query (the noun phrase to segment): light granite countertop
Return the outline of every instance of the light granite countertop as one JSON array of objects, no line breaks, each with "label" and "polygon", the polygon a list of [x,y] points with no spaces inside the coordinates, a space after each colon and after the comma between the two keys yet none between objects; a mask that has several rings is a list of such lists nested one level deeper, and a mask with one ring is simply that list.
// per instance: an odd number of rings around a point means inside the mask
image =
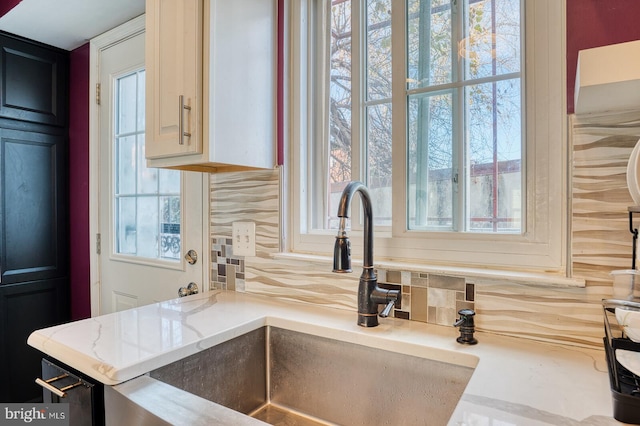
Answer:
[{"label": "light granite countertop", "polygon": [[356,312],[321,307],[234,292],[215,291],[181,298],[35,331],[28,339],[28,344],[93,378],[126,394],[128,388],[144,387],[145,373],[265,325],[274,326],[476,368],[448,425],[603,425],[622,424],[612,419],[612,400],[604,351],[584,348],[563,346],[483,333],[476,333],[479,343],[473,347],[456,343],[457,329],[397,319],[381,319],[380,327],[363,328],[356,325]]}]

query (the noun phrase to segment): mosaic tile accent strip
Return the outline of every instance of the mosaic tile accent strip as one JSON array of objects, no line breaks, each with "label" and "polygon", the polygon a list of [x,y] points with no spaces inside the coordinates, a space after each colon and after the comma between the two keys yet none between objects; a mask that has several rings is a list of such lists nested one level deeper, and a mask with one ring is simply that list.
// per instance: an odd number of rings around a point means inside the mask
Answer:
[{"label": "mosaic tile accent strip", "polygon": [[211,266],[210,289],[221,289],[237,291],[245,291],[244,268],[244,259],[233,256],[233,248],[231,238],[223,237],[213,238],[211,240],[212,262]]},{"label": "mosaic tile accent strip", "polygon": [[442,325],[451,326],[457,318],[457,312],[462,309],[474,309],[475,284],[471,283],[467,284],[463,277],[457,277],[406,271],[386,270],[378,269],[379,282],[383,279],[389,283],[402,283],[403,299],[403,304],[395,309],[395,317]]}]

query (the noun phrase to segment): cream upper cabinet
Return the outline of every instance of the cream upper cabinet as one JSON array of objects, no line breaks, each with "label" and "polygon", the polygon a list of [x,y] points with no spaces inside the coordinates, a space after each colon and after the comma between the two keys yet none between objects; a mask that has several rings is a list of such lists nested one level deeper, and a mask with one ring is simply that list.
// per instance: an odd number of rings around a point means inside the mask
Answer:
[{"label": "cream upper cabinet", "polygon": [[154,159],[202,153],[202,100],[203,90],[202,79],[203,15],[203,0],[147,0],[146,5],[146,37],[145,41],[146,85],[146,158]]},{"label": "cream upper cabinet", "polygon": [[212,172],[274,167],[276,162],[275,148],[277,7],[276,0],[146,0],[146,154],[148,166]]}]

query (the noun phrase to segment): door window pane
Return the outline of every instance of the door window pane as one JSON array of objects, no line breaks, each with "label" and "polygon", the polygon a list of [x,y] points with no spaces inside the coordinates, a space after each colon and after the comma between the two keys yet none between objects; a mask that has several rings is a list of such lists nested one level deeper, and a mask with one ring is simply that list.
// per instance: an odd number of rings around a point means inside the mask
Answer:
[{"label": "door window pane", "polygon": [[119,135],[136,132],[137,128],[137,108],[138,104],[137,97],[138,74],[136,73],[117,79],[116,107],[118,112],[116,116],[116,131]]},{"label": "door window pane", "polygon": [[114,211],[115,247],[116,253],[146,258],[175,260],[180,259],[181,246],[180,171],[147,168],[144,151],[145,144],[144,89],[144,69],[116,79],[115,90],[115,112],[114,189]]},{"label": "door window pane", "polygon": [[122,254],[135,255],[137,251],[136,218],[136,214],[135,197],[120,197],[116,199],[116,225],[117,241],[116,252]]},{"label": "door window pane", "polygon": [[181,245],[180,242],[180,197],[176,196],[168,196],[160,198],[161,216],[161,228],[160,232],[161,244],[161,255],[166,258],[179,258]]},{"label": "door window pane", "polygon": [[145,134],[139,134],[137,137],[137,148],[138,162],[139,167],[137,167],[138,172],[137,175],[137,192],[140,194],[157,194],[159,189],[158,173],[158,169],[154,168],[148,168],[145,166],[146,162],[144,149],[145,143]]},{"label": "door window pane", "polygon": [[117,166],[116,187],[116,191],[120,194],[125,194],[129,195],[134,194],[136,190],[135,179],[137,172],[137,166],[138,162],[136,157],[137,153],[136,135],[116,137],[116,162]]},{"label": "door window pane", "polygon": [[136,223],[137,247],[136,256],[152,258],[157,257],[159,252],[158,202],[158,197],[136,197]]},{"label": "door window pane", "polygon": [[159,189],[161,193],[174,194],[180,194],[180,179],[178,178],[180,174],[174,170],[162,169],[158,169],[159,183],[160,187]]}]

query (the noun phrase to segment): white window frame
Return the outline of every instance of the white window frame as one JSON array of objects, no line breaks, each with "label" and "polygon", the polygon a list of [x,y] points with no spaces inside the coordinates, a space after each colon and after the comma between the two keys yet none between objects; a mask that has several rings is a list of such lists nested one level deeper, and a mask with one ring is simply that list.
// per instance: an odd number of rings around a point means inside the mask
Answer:
[{"label": "white window frame", "polygon": [[[375,261],[390,260],[421,265],[446,265],[541,272],[569,277],[567,263],[567,157],[565,43],[565,0],[524,0],[526,54],[524,74],[526,119],[525,187],[527,200],[523,217],[524,233],[518,235],[462,232],[431,232],[406,230],[406,193],[404,179],[393,179],[393,217],[391,231],[375,232]],[[305,171],[313,151],[314,123],[324,122],[327,111],[311,103],[311,72],[320,68],[316,58],[308,57],[314,42],[307,26],[311,19],[310,12],[312,3],[319,0],[296,0],[288,3],[290,20],[288,24],[290,68],[286,70],[290,82],[287,110],[290,132],[288,136],[289,172],[287,205],[288,227],[285,248],[292,253],[303,253],[328,256],[332,254],[335,230],[307,230],[309,210],[307,206],[310,182]],[[405,134],[407,113],[397,114],[398,109],[406,110],[406,100],[399,96],[393,104],[393,173],[406,176]],[[406,91],[404,63],[393,61],[393,90]],[[405,0],[392,0],[394,26],[404,28]],[[353,254],[357,257],[362,255],[361,232],[351,231]],[[404,37],[394,33],[394,49],[404,49]]]}]

